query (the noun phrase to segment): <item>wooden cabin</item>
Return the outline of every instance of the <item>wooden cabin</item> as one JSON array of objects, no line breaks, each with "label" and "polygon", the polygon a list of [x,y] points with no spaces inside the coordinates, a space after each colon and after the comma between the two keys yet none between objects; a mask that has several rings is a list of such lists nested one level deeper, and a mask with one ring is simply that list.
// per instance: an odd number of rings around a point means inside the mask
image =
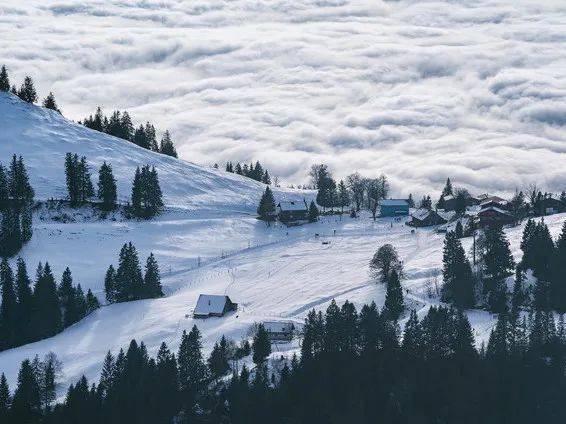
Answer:
[{"label": "wooden cabin", "polygon": [[292,340],[294,335],[295,326],[292,322],[272,321],[263,322],[264,327],[268,334],[271,341],[284,341],[288,342]]},{"label": "wooden cabin", "polygon": [[282,201],[277,204],[277,214],[280,221],[285,224],[290,225],[301,223],[308,221],[309,212],[307,204],[305,200],[301,201]]},{"label": "wooden cabin", "polygon": [[236,311],[238,306],[235,302],[234,304],[229,297],[225,295],[216,295],[200,294],[195,308],[193,314],[194,318],[223,317],[222,316],[231,311]]},{"label": "wooden cabin", "polygon": [[484,208],[478,212],[477,216],[478,218],[479,226],[483,227],[496,225],[501,226],[513,224],[515,220],[512,215],[508,212],[502,209],[492,206],[488,206],[490,207]]}]

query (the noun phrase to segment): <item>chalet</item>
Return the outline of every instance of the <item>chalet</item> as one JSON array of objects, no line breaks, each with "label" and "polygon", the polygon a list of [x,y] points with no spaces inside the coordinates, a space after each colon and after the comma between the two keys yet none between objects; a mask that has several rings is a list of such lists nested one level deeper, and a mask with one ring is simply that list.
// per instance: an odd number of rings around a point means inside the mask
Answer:
[{"label": "chalet", "polygon": [[485,209],[490,207],[494,207],[503,210],[507,209],[508,205],[508,201],[498,196],[487,196],[482,199],[480,203],[480,207],[481,209]]},{"label": "chalet", "polygon": [[[457,209],[458,205],[458,198],[452,195],[449,195],[444,197],[444,201],[443,208],[446,211],[454,211]],[[480,201],[472,196],[468,195],[466,197],[465,206],[468,207],[474,206],[480,203]]]},{"label": "chalet", "polygon": [[407,225],[417,227],[424,227],[440,225],[445,224],[451,220],[455,216],[455,212],[446,212],[442,210],[435,211],[430,209],[420,208],[411,214],[411,219],[405,224]]},{"label": "chalet", "polygon": [[268,322],[263,322],[264,327],[268,334],[271,341],[291,341],[293,338],[295,327],[292,322],[270,321]]},{"label": "chalet", "polygon": [[225,295],[214,295],[200,294],[192,317],[197,318],[220,317],[231,311],[236,311],[238,306],[235,302],[234,304],[229,297]]},{"label": "chalet", "polygon": [[544,214],[545,215],[549,215],[562,212],[566,210],[566,206],[561,200],[554,198],[550,197],[546,197],[540,201],[540,207]]},{"label": "chalet", "polygon": [[477,215],[480,228],[481,227],[491,226],[496,225],[500,226],[512,224],[515,220],[511,214],[505,210],[492,206],[488,206],[490,207],[482,208]]},{"label": "chalet", "polygon": [[409,215],[409,205],[407,200],[403,199],[381,199],[378,203],[380,210],[380,217],[404,216]]},{"label": "chalet", "polygon": [[309,213],[307,204],[305,200],[301,201],[283,201],[277,204],[277,214],[280,221],[285,224],[290,225],[301,223],[308,220]]}]

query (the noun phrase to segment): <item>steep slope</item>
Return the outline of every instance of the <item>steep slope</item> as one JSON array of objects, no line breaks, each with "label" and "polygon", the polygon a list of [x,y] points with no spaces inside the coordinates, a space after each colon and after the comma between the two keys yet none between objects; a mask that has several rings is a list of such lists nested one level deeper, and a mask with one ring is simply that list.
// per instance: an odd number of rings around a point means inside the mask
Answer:
[{"label": "steep slope", "polygon": [[[86,156],[95,178],[99,167],[105,160],[112,165],[118,184],[118,196],[121,201],[127,201],[131,191],[131,183],[136,167],[146,164],[154,166],[158,170],[166,205],[190,210],[211,209],[253,213],[265,186],[253,180],[212,168],[208,168],[148,151],[126,141],[91,130],[68,120],[56,112],[26,103],[11,94],[0,93],[0,162],[6,164],[14,153],[24,157],[38,199],[66,197],[64,169],[64,158],[66,151]],[[278,191],[279,196],[286,197],[291,191]]]}]

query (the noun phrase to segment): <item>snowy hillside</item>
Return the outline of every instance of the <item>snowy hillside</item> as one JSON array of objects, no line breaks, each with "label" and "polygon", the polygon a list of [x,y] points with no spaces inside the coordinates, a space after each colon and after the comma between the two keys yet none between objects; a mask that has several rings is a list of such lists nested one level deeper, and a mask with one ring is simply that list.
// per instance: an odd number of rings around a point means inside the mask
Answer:
[{"label": "snowy hillside", "polygon": [[[64,198],[66,194],[64,168],[64,155],[68,152],[86,156],[95,176],[103,161],[111,163],[118,185],[119,201],[127,201],[131,193],[131,184],[136,167],[146,164],[155,166],[159,173],[166,206],[191,210],[206,209],[254,213],[265,186],[253,180],[212,168],[207,168],[146,150],[126,141],[88,129],[66,119],[56,112],[28,104],[7,93],[0,93],[0,161],[6,164],[13,153],[23,156],[38,199]],[[288,197],[288,192],[279,191],[280,197]]]}]

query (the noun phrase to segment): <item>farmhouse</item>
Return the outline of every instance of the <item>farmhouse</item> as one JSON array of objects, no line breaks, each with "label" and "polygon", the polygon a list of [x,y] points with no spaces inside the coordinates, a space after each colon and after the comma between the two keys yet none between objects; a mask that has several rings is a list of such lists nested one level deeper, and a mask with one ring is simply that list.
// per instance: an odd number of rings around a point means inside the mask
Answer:
[{"label": "farmhouse", "polygon": [[409,205],[406,199],[381,199],[378,203],[380,210],[380,217],[386,217],[409,215]]},{"label": "farmhouse", "polygon": [[411,214],[411,219],[405,224],[407,225],[417,227],[424,227],[445,224],[451,220],[454,216],[454,212],[435,211],[430,209],[424,208],[420,208]]},{"label": "farmhouse", "polygon": [[303,222],[308,220],[308,207],[305,200],[301,201],[283,201],[278,203],[277,207],[278,217],[281,222],[285,224],[290,225]]},{"label": "farmhouse", "polygon": [[193,315],[194,318],[220,317],[231,311],[237,310],[237,304],[232,302],[230,298],[224,295],[214,295],[200,294]]},{"label": "farmhouse", "polygon": [[263,322],[264,327],[268,334],[271,341],[290,341],[292,340],[295,328],[294,324],[292,322],[271,321],[267,322]]},{"label": "farmhouse", "polygon": [[514,222],[513,216],[508,212],[502,209],[492,206],[488,206],[490,207],[484,208],[477,214],[479,222],[480,227],[483,227],[496,225],[501,226],[511,224]]}]

